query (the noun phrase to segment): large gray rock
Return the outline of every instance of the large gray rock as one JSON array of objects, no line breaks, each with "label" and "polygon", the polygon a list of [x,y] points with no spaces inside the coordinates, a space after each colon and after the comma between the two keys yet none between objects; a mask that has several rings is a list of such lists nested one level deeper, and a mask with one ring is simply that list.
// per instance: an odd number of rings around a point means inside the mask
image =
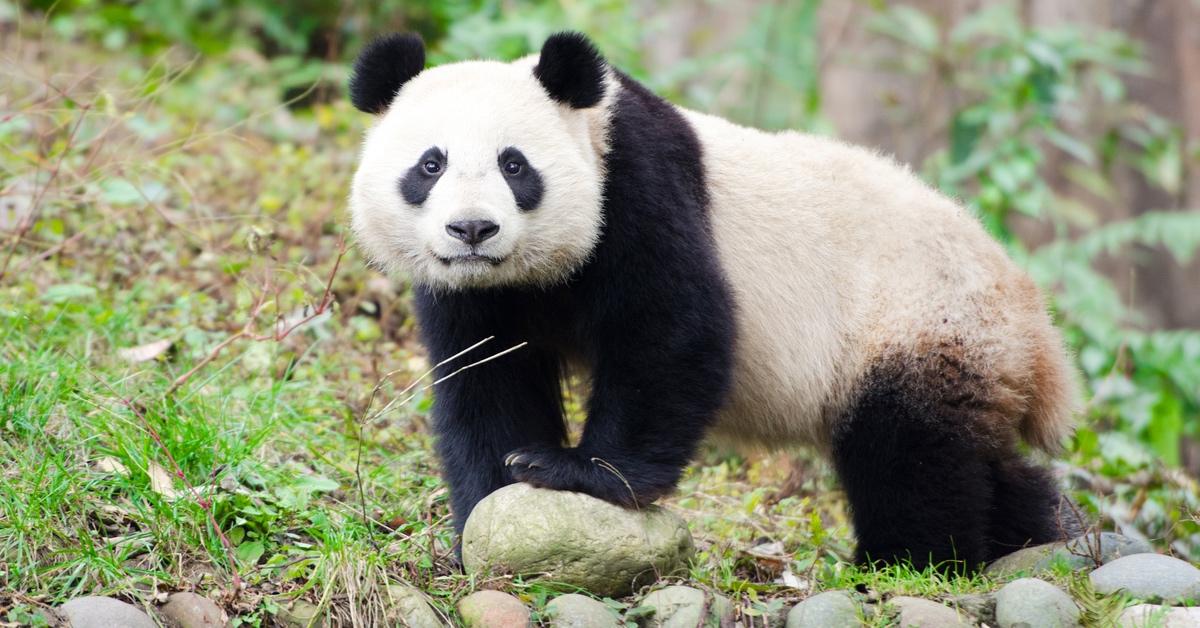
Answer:
[{"label": "large gray rock", "polygon": [[169,595],[167,601],[159,610],[160,613],[180,628],[224,628],[229,621],[228,615],[212,601],[207,598],[192,592],[179,592]]},{"label": "large gray rock", "polygon": [[1123,590],[1133,597],[1148,600],[1163,600],[1169,602],[1200,599],[1200,569],[1182,560],[1160,554],[1137,554],[1118,559],[1097,569],[1090,574],[1091,581],[1098,592],[1108,594]]},{"label": "large gray rock", "polygon": [[423,593],[411,586],[399,584],[391,584],[386,587],[386,592],[391,604],[388,613],[388,619],[394,623],[415,628],[439,628],[447,624],[429,604]]},{"label": "large gray rock", "polygon": [[654,505],[637,510],[626,509],[583,494],[534,488],[526,484],[518,483],[501,488],[479,502],[466,522],[462,540],[464,568],[471,575],[513,574],[538,576],[584,589],[600,596],[621,596],[630,594],[634,589],[685,567],[693,549],[692,539],[685,522],[675,514]]},{"label": "large gray rock", "polygon": [[618,613],[603,603],[583,595],[577,594],[566,594],[555,598],[545,605],[544,612],[545,618],[551,628],[620,628],[623,624]]},{"label": "large gray rock", "polygon": [[846,591],[828,591],[810,597],[802,601],[789,611],[786,622],[786,628],[856,628],[862,625],[860,607]]},{"label": "large gray rock", "polygon": [[[637,609],[649,618],[647,625],[659,628],[714,628],[722,625],[722,619],[732,615],[733,608],[729,600],[719,595],[710,596],[703,591],[692,587],[675,585],[654,591],[643,597]],[[654,612],[649,612],[647,608],[652,608]]]},{"label": "large gray rock", "polygon": [[1080,626],[1080,611],[1070,596],[1050,583],[1035,578],[1022,578],[1005,585],[996,595],[996,620],[1000,628],[1063,628]]},{"label": "large gray rock", "polygon": [[897,625],[903,628],[969,628],[972,624],[956,610],[936,602],[920,598],[902,596],[889,599],[890,604],[898,610]]},{"label": "large gray rock", "polygon": [[1119,619],[1119,625],[1123,628],[1195,628],[1200,625],[1200,607],[1176,607],[1141,604],[1126,608]]},{"label": "large gray rock", "polygon": [[1095,534],[1085,535],[1066,542],[1051,543],[1022,549],[1000,558],[988,565],[985,571],[989,576],[1006,577],[1020,574],[1033,575],[1048,571],[1055,563],[1061,563],[1074,570],[1096,568],[1095,558],[1099,558],[1102,565],[1124,556],[1153,552],[1151,546],[1144,541],[1109,532],[1100,533],[1098,541]]},{"label": "large gray rock", "polygon": [[464,597],[458,603],[457,608],[465,626],[469,628],[525,628],[530,625],[530,610],[515,597],[499,591],[483,590]]},{"label": "large gray rock", "polygon": [[71,628],[157,628],[156,624],[145,612],[130,604],[112,598],[95,596],[88,596],[70,600],[58,608],[58,612],[70,621]]}]

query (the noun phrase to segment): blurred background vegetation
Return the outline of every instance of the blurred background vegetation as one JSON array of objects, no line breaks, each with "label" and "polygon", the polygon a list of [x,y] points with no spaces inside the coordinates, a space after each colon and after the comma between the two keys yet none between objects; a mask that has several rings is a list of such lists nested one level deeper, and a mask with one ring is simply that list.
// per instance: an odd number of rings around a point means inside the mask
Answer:
[{"label": "blurred background vegetation", "polygon": [[[935,186],[963,200],[1046,290],[1084,376],[1089,403],[1067,456],[1056,463],[1064,482],[1099,523],[1200,561],[1200,125],[1200,3],[1195,0],[943,0],[883,1],[486,0],[349,2],[236,0],[0,0],[0,429],[4,478],[0,540],[10,584],[52,601],[83,590],[132,591],[149,576],[197,582],[215,572],[242,572],[262,593],[242,605],[248,622],[277,613],[269,594],[307,595],[326,604],[366,594],[350,585],[370,578],[342,572],[347,551],[379,556],[379,577],[415,581],[451,599],[464,585],[447,583],[445,503],[423,427],[427,393],[373,415],[368,393],[385,372],[415,377],[424,370],[404,290],[368,272],[352,250],[332,276],[346,219],[343,203],[365,119],[342,96],[350,58],[370,36],[389,31],[419,31],[434,63],[477,57],[510,59],[536,51],[547,34],[567,28],[588,32],[611,61],[674,102],[755,126],[829,134],[895,154]],[[694,577],[720,589],[753,596],[746,608],[767,611],[733,545],[763,535],[788,541],[797,573],[832,568],[845,551],[845,519],[812,459],[707,453],[674,501],[713,535]],[[168,500],[153,470],[173,467],[188,484],[215,486],[212,507]],[[113,481],[98,460],[135,470]],[[96,509],[94,495],[125,509],[117,514]],[[381,554],[375,527],[396,536]],[[206,523],[209,513],[232,538],[223,540]],[[791,496],[775,504],[765,497],[782,486]],[[382,389],[394,396],[406,380]],[[217,565],[201,575],[195,562]]]}]

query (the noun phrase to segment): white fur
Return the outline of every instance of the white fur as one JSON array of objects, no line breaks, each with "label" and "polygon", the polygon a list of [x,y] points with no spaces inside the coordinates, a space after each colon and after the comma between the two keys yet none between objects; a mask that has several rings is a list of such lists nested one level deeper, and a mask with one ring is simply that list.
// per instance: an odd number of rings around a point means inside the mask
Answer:
[{"label": "white fur", "polygon": [[[596,243],[602,226],[601,193],[603,122],[596,119],[596,111],[578,111],[551,101],[532,74],[532,57],[511,64],[483,61],[457,63],[426,70],[404,85],[388,110],[367,133],[350,197],[352,226],[360,246],[374,263],[389,273],[404,273],[418,282],[444,289],[524,283],[552,284],[563,279],[588,258]],[[496,161],[501,151],[510,146],[518,148],[542,177],[545,189],[540,206],[526,213],[519,210]],[[447,167],[421,208],[406,204],[399,191],[399,181],[427,149],[437,146],[447,153]],[[447,266],[440,260],[470,253],[468,245],[446,234],[447,223],[473,219],[488,219],[501,227],[497,235],[478,246],[477,253],[505,260],[496,267],[484,262],[457,262]]]}]

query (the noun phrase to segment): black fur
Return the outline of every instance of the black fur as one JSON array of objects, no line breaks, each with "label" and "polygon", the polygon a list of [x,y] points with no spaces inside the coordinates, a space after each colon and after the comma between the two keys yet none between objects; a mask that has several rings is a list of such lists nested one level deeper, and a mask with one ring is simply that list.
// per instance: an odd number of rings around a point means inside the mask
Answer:
[{"label": "black fur", "polygon": [[387,109],[401,87],[424,69],[425,61],[425,46],[419,35],[410,34],[391,34],[378,37],[365,46],[356,59],[348,87],[352,104],[361,111],[377,115]]},{"label": "black fur", "polygon": [[879,364],[862,382],[860,396],[849,412],[834,424],[833,460],[849,500],[858,541],[857,560],[864,563],[910,561],[917,569],[932,565],[944,571],[970,572],[983,563],[1030,544],[1049,542],[1064,536],[1055,517],[1059,496],[1047,472],[1023,461],[1011,442],[997,442],[988,425],[986,384],[940,354]]},{"label": "black fur", "polygon": [[[438,147],[431,147],[424,152],[414,165],[409,168],[399,182],[399,188],[402,196],[407,203],[414,206],[421,206],[427,199],[432,189],[445,171],[448,164],[448,157]],[[430,173],[427,168],[426,163],[435,163],[439,166],[436,173]]]},{"label": "black fur", "polygon": [[[416,304],[424,342],[437,363],[488,336],[497,336],[474,357],[527,340],[529,347],[464,372],[438,386],[433,409],[435,429],[459,531],[479,498],[517,479],[540,486],[584,492],[623,505],[646,504],[672,490],[730,388],[735,333],[733,304],[710,235],[701,148],[689,124],[668,104],[623,75],[612,119],[604,191],[605,222],[602,237],[590,261],[565,284],[554,288],[515,288],[438,292],[416,287]],[[587,422],[578,447],[566,448],[559,385],[562,363],[568,355],[584,361],[593,376]],[[439,370],[442,375],[460,366],[454,362]]]},{"label": "black fur", "polygon": [[544,43],[540,53],[539,60],[533,72],[551,98],[574,108],[586,108],[594,106],[600,102],[604,94],[604,71],[606,62],[588,39],[580,33],[563,32],[551,36]]},{"label": "black fur", "polygon": [[[534,209],[540,204],[544,191],[544,184],[539,172],[530,164],[522,152],[513,146],[502,151],[498,158],[498,163],[505,180],[513,194],[518,208],[523,211],[530,211]],[[519,172],[513,174],[506,169],[511,162],[519,167]]]}]

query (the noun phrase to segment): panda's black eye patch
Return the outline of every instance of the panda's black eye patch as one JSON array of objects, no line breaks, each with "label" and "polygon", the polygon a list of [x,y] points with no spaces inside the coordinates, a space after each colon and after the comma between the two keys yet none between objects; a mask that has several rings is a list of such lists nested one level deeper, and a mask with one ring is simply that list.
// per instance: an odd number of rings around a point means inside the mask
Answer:
[{"label": "panda's black eye patch", "polygon": [[426,201],[432,189],[444,171],[447,163],[447,156],[442,150],[436,147],[431,147],[425,151],[413,166],[404,174],[399,183],[399,189],[404,200],[411,205],[420,206]]},{"label": "panda's black eye patch", "polygon": [[522,152],[514,147],[508,147],[503,150],[498,157],[498,164],[520,210],[525,211],[530,211],[536,208],[542,199],[544,192],[544,185],[541,177],[537,170],[530,164]]}]

